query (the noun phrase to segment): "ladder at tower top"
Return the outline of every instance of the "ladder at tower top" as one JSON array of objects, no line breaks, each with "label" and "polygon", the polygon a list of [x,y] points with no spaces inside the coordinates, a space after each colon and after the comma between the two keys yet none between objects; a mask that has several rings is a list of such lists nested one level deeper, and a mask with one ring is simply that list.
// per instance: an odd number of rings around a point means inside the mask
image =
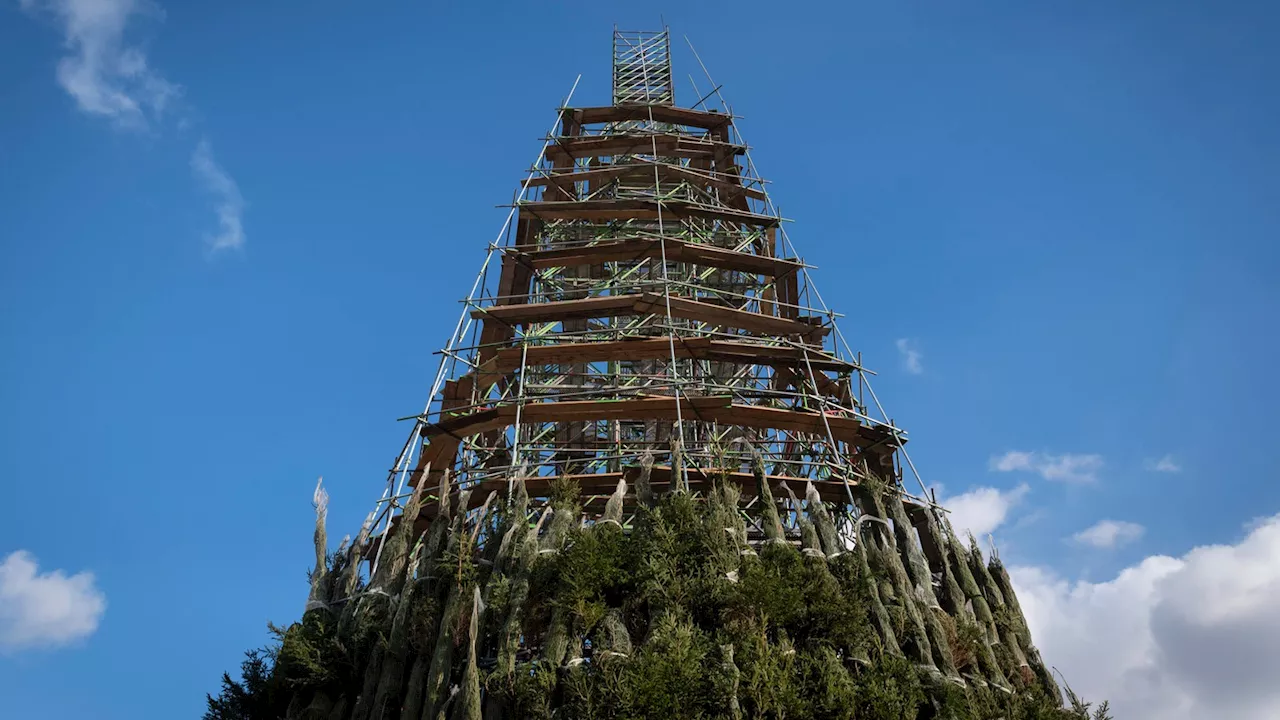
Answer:
[{"label": "ladder at tower top", "polygon": [[674,96],[669,39],[669,32],[620,31],[615,29],[613,39],[613,105],[674,105]]}]

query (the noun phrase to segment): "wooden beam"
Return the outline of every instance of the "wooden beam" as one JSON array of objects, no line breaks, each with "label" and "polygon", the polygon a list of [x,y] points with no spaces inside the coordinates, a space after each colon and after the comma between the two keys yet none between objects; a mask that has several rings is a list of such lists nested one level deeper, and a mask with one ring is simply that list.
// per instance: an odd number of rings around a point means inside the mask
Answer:
[{"label": "wooden beam", "polygon": [[[795,410],[730,403],[729,396],[705,396],[679,399],[681,416],[691,420],[713,421],[726,425],[809,433],[826,437],[828,423],[835,439],[882,454],[891,453],[894,449],[887,431],[864,425],[856,418],[828,415],[825,422],[820,414]],[[676,420],[676,399],[668,397],[651,397],[639,399],[544,402],[527,402],[521,411],[521,422],[538,423],[601,420]],[[432,462],[433,473],[453,464],[451,453],[456,452],[460,438],[503,428],[515,422],[516,405],[505,405],[451,418],[426,426],[422,436],[431,439],[423,451],[414,483],[427,461]]]},{"label": "wooden beam", "polygon": [[566,113],[572,113],[580,125],[621,122],[631,120],[647,120],[651,118],[656,122],[708,129],[719,127],[732,122],[733,117],[728,114],[670,106],[652,105],[616,106],[574,108],[565,110]]},{"label": "wooden beam", "polygon": [[624,164],[614,164],[583,170],[570,169],[564,172],[553,172],[532,178],[529,182],[530,186],[561,185],[567,182],[605,181],[629,175],[643,176],[645,180],[652,180],[656,170],[659,178],[683,180],[700,187],[712,187],[726,191],[730,194],[764,200],[768,197],[762,189],[742,185],[740,178],[719,176],[709,170],[700,171],[683,166],[646,161]]},{"label": "wooden beam", "polygon": [[518,204],[521,214],[545,220],[579,219],[584,220],[645,219],[658,219],[660,212],[663,218],[706,218],[769,227],[774,227],[780,223],[780,218],[727,207],[708,205],[681,200],[663,200],[637,199],[617,200],[608,199],[604,200],[522,202]]},{"label": "wooden beam", "polygon": [[844,441],[860,447],[885,446],[888,452],[894,447],[885,445],[889,438],[888,433],[878,428],[864,425],[856,418],[828,414],[825,422],[821,414],[795,410],[733,403],[730,407],[714,408],[699,419],[712,420],[723,424],[810,433],[822,436],[827,436],[827,426],[830,425],[831,433],[837,441]]},{"label": "wooden beam", "polygon": [[717,155],[734,156],[744,154],[746,150],[744,146],[723,141],[707,140],[674,134],[651,134],[638,133],[632,134],[553,136],[546,152],[547,158],[555,162],[557,158],[566,157],[575,159],[608,156],[645,154],[652,155],[656,151],[659,156],[672,157],[713,157]]},{"label": "wooden beam", "polygon": [[760,335],[798,335],[815,342],[828,332],[828,328],[793,319],[774,317],[755,312],[703,302],[681,297],[666,297],[653,293],[644,293],[642,304],[637,304],[637,309],[647,312],[664,312],[669,304],[671,315],[715,325],[738,328]]},{"label": "wooden beam", "polygon": [[[628,491],[624,498],[625,507],[634,508],[637,501],[634,482],[639,468],[631,467],[624,471],[558,476],[530,476],[522,478],[530,498],[549,498],[553,492],[553,483],[563,478],[575,482],[585,497],[605,498],[615,491],[619,479],[626,478],[628,482]],[[767,475],[766,480],[772,490],[783,484],[799,497],[804,497],[808,485],[811,481],[822,500],[839,505],[847,503],[844,480],[811,480],[807,478],[779,475]],[[726,473],[718,469],[706,468],[686,468],[686,474],[690,487],[695,490],[709,486],[717,480],[732,482],[742,487],[741,502],[745,505],[755,495],[756,481],[752,473],[735,471]],[[466,510],[476,510],[493,491],[504,497],[510,481],[504,477],[483,480],[472,488]],[[671,491],[671,467],[655,465],[651,470],[650,483],[655,496]],[[424,505],[415,526],[415,537],[425,533],[438,514],[438,501],[432,500]],[[395,533],[402,516],[392,518],[391,531]],[[374,539],[368,555],[374,555],[380,537]],[[858,481],[850,479],[849,484],[856,488]],[[603,510],[603,502],[598,507]]]},{"label": "wooden beam", "polygon": [[[521,422],[535,423],[592,420],[618,420],[676,419],[676,398],[663,396],[635,399],[526,402],[521,412]],[[440,436],[464,437],[499,428],[515,423],[516,405],[504,405],[496,408],[485,409],[443,420],[425,427],[423,436],[429,438]],[[728,408],[732,402],[728,395],[682,398],[678,401],[682,414],[704,413],[717,408]]]},{"label": "wooden beam", "polygon": [[[506,348],[500,349],[481,367],[459,378],[469,397],[471,386],[464,383],[474,376],[482,393],[520,367],[522,358],[526,358],[529,366],[582,364],[626,360],[669,359],[673,347],[667,338],[637,339],[578,343]],[[744,365],[756,364],[779,368],[791,368],[807,379],[808,373],[803,349],[789,346],[772,346],[736,341],[695,337],[691,338],[675,338],[674,351],[677,358],[692,358]],[[826,376],[823,372],[850,372],[856,369],[856,365],[811,348],[808,354],[821,391],[833,397],[844,399],[842,387]]]},{"label": "wooden beam", "polygon": [[[542,402],[528,402],[521,411],[521,422],[538,423],[596,420],[676,420],[677,400],[670,397],[649,397],[639,399]],[[418,466],[410,476],[413,484],[418,482],[427,463],[431,463],[433,477],[451,465],[462,438],[504,428],[515,423],[516,405],[505,405],[454,416],[425,426],[422,435],[429,440],[420,454]],[[679,399],[680,414],[687,417],[694,417],[731,405],[729,396],[703,396]]]},{"label": "wooden beam", "polygon": [[[666,337],[660,338],[532,346],[527,347],[527,360],[529,365],[607,362],[628,359],[660,359],[670,357],[671,342]],[[676,338],[674,349],[677,357],[717,360],[747,364],[782,365],[797,367],[804,367],[804,354],[801,349],[788,346],[769,346],[736,341],[698,337],[694,338]],[[838,371],[852,371],[855,365],[820,352],[810,350],[809,355],[810,362],[816,370]],[[524,348],[507,348],[497,351],[492,371],[511,371],[519,368]]]},{"label": "wooden beam", "polygon": [[557,321],[567,319],[609,317],[636,313],[635,306],[641,296],[637,294],[614,296],[596,297],[547,302],[510,305],[497,305],[472,310],[471,316],[476,319],[493,319],[512,325],[522,325],[532,323]]},{"label": "wooden beam", "polygon": [[664,314],[669,301],[672,315],[717,326],[737,328],[759,335],[796,335],[816,343],[829,329],[822,325],[816,325],[799,319],[781,318],[676,296],[668,298],[655,293],[587,298],[515,305],[497,305],[473,310],[471,316],[476,319],[497,320],[514,326],[572,319],[657,313]]},{"label": "wooden beam", "polygon": [[804,264],[797,259],[767,257],[701,243],[689,242],[672,238],[624,238],[602,241],[589,245],[543,250],[524,251],[506,247],[508,253],[520,255],[532,268],[570,267],[582,265],[597,265],[607,262],[628,261],[662,257],[664,250],[668,260],[724,269],[735,270],[774,277],[798,271]]},{"label": "wooden beam", "polygon": [[[576,420],[669,420],[674,422],[677,417],[677,404],[676,399],[662,396],[631,400],[596,400],[526,403],[522,412],[521,422],[556,422]],[[731,406],[731,398],[727,395],[680,398],[679,405],[681,414],[687,416]]]},{"label": "wooden beam", "polygon": [[[523,479],[530,498],[550,497],[554,481],[562,479],[576,483],[584,496],[606,497],[615,491],[619,480],[625,478],[628,483],[627,499],[635,500],[635,480],[640,470],[636,467],[628,467],[622,472],[610,472],[548,476],[527,476]],[[781,484],[787,485],[799,497],[804,497],[807,484],[812,481],[823,500],[842,504],[847,503],[843,480],[811,480],[807,478],[781,475],[766,475],[771,490]],[[727,471],[716,468],[685,468],[685,474],[692,488],[711,484],[718,479],[733,482],[744,487],[743,502],[753,495],[756,481],[753,472]],[[478,508],[491,491],[498,491],[500,496],[505,495],[509,480],[504,477],[482,480],[473,490],[468,509]],[[650,481],[656,494],[660,494],[670,489],[672,472],[670,465],[656,465],[651,468]],[[432,518],[437,504],[433,501],[423,509]],[[856,486],[858,481],[851,479],[849,485]]]}]

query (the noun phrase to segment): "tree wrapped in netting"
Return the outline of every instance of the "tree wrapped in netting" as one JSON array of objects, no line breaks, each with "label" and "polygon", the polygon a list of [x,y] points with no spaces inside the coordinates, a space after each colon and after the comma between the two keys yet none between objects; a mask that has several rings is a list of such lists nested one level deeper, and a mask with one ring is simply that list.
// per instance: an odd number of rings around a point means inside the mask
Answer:
[{"label": "tree wrapped in netting", "polygon": [[1009,718],[1066,720],[1108,716],[1076,700],[1063,707],[1058,688],[1035,650],[1006,572],[996,557],[986,563],[975,543],[966,549],[934,515],[911,517],[892,484],[872,481],[856,486],[858,505],[832,504],[806,485],[802,501],[785,482],[775,494],[757,458],[750,498],[722,472],[696,490],[676,479],[666,495],[655,494],[647,480],[654,465],[642,458],[634,484],[623,481],[590,512],[574,479],[558,478],[545,498],[530,498],[523,478],[473,508],[470,488],[457,488],[446,473],[434,495],[415,489],[388,535],[370,582],[359,568],[379,557],[380,539],[370,538],[368,522],[351,547],[327,552],[323,504],[317,493],[316,567],[309,573],[308,606],[301,620],[285,628],[272,626],[274,643],[247,656],[238,681],[226,676],[219,696],[209,698],[206,720],[469,720],[511,718],[878,718],[886,720]]}]

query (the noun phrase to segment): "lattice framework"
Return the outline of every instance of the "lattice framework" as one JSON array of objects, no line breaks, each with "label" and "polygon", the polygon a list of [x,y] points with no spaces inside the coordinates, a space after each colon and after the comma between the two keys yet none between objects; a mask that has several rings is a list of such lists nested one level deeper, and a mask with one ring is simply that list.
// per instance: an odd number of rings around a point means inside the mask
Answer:
[{"label": "lattice framework", "polygon": [[[717,477],[748,481],[753,456],[764,457],[772,480],[800,492],[811,481],[848,528],[860,512],[853,488],[871,476],[901,486],[906,433],[889,422],[870,388],[869,374],[838,333],[835,314],[820,300],[804,262],[794,255],[780,218],[729,111],[675,107],[671,84],[669,33],[614,33],[614,105],[576,108],[567,99],[480,272],[443,357],[429,403],[397,460],[376,511],[378,527],[388,528],[400,498],[424,479],[433,488],[445,472],[458,487],[504,490],[519,476],[535,495],[557,477],[573,477],[585,490],[589,522],[622,478],[634,478],[645,455],[653,460],[653,481],[659,489],[679,484],[693,490]],[[477,506],[488,493],[471,493]]]}]

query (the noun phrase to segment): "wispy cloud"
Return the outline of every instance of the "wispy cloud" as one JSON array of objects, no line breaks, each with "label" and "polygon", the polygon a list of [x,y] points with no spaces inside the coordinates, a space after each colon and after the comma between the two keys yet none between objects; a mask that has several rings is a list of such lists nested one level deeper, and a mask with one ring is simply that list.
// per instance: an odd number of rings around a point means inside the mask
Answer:
[{"label": "wispy cloud", "polygon": [[978,487],[951,498],[943,498],[940,502],[949,512],[949,520],[954,530],[961,538],[970,533],[977,537],[990,533],[1005,523],[1012,508],[1020,502],[1030,489],[1025,483],[1007,491],[989,487]]},{"label": "wispy cloud", "polygon": [[914,341],[907,338],[901,338],[896,341],[896,346],[899,352],[903,369],[908,373],[917,375],[923,373],[922,354]]},{"label": "wispy cloud", "polygon": [[[140,17],[163,19],[163,10],[151,0],[19,0],[21,8],[34,15],[48,15],[55,19],[62,33],[68,54],[59,61],[56,73],[57,82],[75,101],[78,108],[86,114],[106,118],[118,127],[139,130],[149,129],[165,115],[166,110],[181,93],[181,86],[168,80],[151,66],[142,47],[129,42],[126,35],[133,20]],[[192,153],[191,166],[196,177],[215,200],[214,209],[218,219],[218,231],[207,234],[207,242],[213,251],[243,247],[245,240],[243,216],[245,204],[235,181],[215,159],[207,141],[201,140]],[[175,120],[181,130],[190,124],[189,117],[183,116]]]},{"label": "wispy cloud", "polygon": [[133,17],[144,15],[162,20],[163,14],[159,7],[145,0],[19,0],[24,11],[50,13],[58,22],[68,54],[59,61],[56,72],[57,82],[75,101],[79,109],[91,115],[104,116],[123,127],[142,128],[148,127],[148,117],[157,118],[181,91],[180,86],[170,82],[149,66],[145,52],[139,46],[129,44],[125,38],[126,27]]},{"label": "wispy cloud", "polygon": [[94,633],[106,608],[105,596],[96,586],[92,573],[82,572],[68,577],[62,570],[40,572],[36,559],[29,552],[20,550],[7,555],[0,564],[0,653],[35,648],[49,648],[70,644]]},{"label": "wispy cloud", "polygon": [[1167,454],[1162,457],[1157,459],[1148,459],[1145,464],[1146,469],[1157,472],[1174,473],[1182,472],[1183,467],[1170,455]]},{"label": "wispy cloud", "polygon": [[1094,525],[1073,535],[1072,540],[1077,543],[1098,548],[1113,548],[1138,539],[1144,534],[1145,528],[1141,525],[1132,522],[1109,520],[1102,520]]},{"label": "wispy cloud", "polygon": [[989,468],[994,471],[1003,472],[1024,471],[1033,472],[1048,480],[1078,483],[1092,483],[1097,481],[1099,472],[1104,464],[1102,456],[1094,454],[1070,454],[1054,455],[1038,452],[1010,451],[1002,455],[992,457],[989,462]]},{"label": "wispy cloud", "polygon": [[236,183],[214,159],[208,139],[202,139],[193,152],[190,163],[194,174],[209,193],[213,195],[216,201],[215,207],[219,222],[219,232],[212,234],[206,239],[212,251],[241,248],[245,241],[242,218],[245,204]]}]

